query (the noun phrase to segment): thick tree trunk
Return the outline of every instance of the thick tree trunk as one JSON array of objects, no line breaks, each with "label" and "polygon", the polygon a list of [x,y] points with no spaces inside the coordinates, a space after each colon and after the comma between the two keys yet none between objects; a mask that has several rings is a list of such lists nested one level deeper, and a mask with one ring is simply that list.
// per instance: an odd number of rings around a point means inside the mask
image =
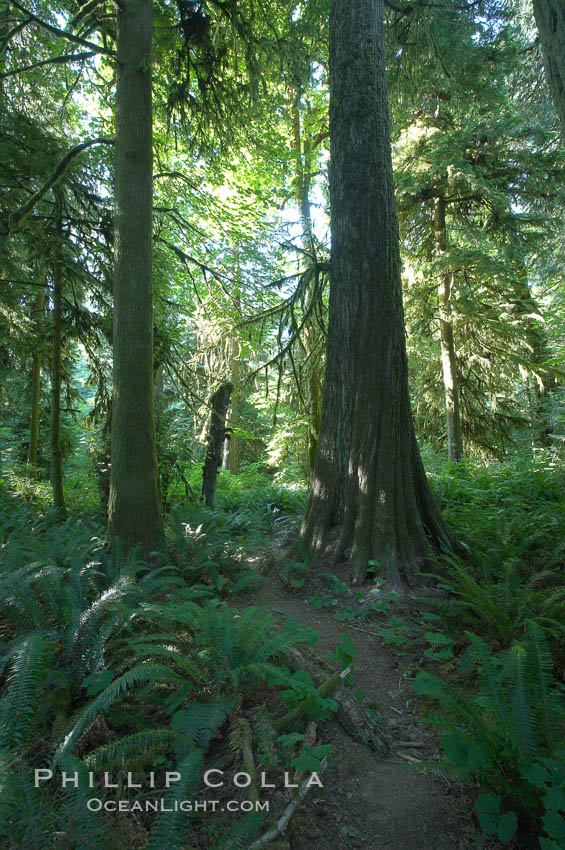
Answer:
[{"label": "thick tree trunk", "polygon": [[565,0],[533,0],[533,9],[542,47],[546,75],[555,106],[559,116],[563,140],[565,140]]},{"label": "thick tree trunk", "polygon": [[32,369],[30,432],[27,461],[30,476],[35,477],[37,473],[39,434],[40,397],[41,385],[41,356],[39,348],[41,342],[41,338],[45,305],[45,289],[41,288],[36,301],[36,315],[34,331],[36,338],[36,349],[33,354]]},{"label": "thick tree trunk", "polygon": [[207,447],[203,469],[201,500],[208,506],[213,506],[217,477],[217,473],[222,461],[222,451],[225,434],[226,413],[230,402],[230,396],[234,386],[230,383],[224,383],[210,396],[210,403],[211,411],[207,435]]},{"label": "thick tree trunk", "polygon": [[56,199],[56,233],[55,256],[53,267],[53,299],[52,322],[52,353],[51,376],[51,419],[50,423],[51,453],[51,479],[54,507],[62,517],[65,513],[65,506],[63,484],[60,417],[61,411],[60,406],[62,375],[62,269],[63,262],[62,249],[62,196],[57,192]]},{"label": "thick tree trunk", "polygon": [[116,190],[113,353],[112,460],[108,531],[109,537],[120,536],[126,551],[140,543],[145,557],[154,548],[161,531],[161,516],[158,492],[157,467],[153,412],[152,239],[152,99],[151,80],[152,0],[121,0],[117,15],[117,74],[115,175]]},{"label": "thick tree trunk", "polygon": [[323,552],[331,526],[342,522],[335,558],[339,558],[350,544],[354,583],[363,582],[370,559],[394,585],[411,584],[430,553],[430,542],[448,544],[448,537],[428,487],[413,428],[409,399],[400,270],[399,241],[393,185],[384,52],[383,0],[334,0],[330,18],[330,184],[332,246],[328,349],[319,445],[310,497],[301,533],[303,541],[314,555]]},{"label": "thick tree trunk", "polygon": [[[457,373],[453,327],[451,311],[451,272],[443,272],[439,275],[438,288],[439,320],[442,372],[446,414],[446,421],[448,444],[448,460],[457,463],[461,460],[463,455],[462,434]],[[435,229],[436,247],[439,255],[445,254],[447,245],[446,216],[446,205],[443,196],[435,199]]]}]

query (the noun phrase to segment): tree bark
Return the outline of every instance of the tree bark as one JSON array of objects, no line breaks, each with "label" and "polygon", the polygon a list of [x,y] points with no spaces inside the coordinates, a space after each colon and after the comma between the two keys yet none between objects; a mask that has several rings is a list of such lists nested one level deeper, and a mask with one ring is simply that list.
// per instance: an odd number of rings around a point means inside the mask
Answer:
[{"label": "tree bark", "polygon": [[384,50],[383,0],[334,0],[330,17],[330,187],[332,248],[327,361],[319,444],[309,502],[301,532],[302,540],[314,556],[323,553],[331,526],[341,523],[341,532],[334,557],[338,559],[350,544],[354,584],[363,583],[369,560],[375,561],[381,574],[397,587],[413,584],[434,543],[449,546],[449,539],[428,486],[415,436],[409,400],[397,222],[393,185]]},{"label": "tree bark", "polygon": [[114,293],[112,438],[112,459],[108,530],[109,537],[119,536],[126,551],[139,543],[146,558],[155,546],[162,529],[158,484],[153,404],[152,241],[152,95],[151,82],[152,0],[121,0],[117,15],[117,67],[115,182],[116,190]]},{"label": "tree bark", "polygon": [[62,372],[62,269],[63,262],[62,249],[62,201],[61,194],[57,190],[55,204],[56,218],[55,256],[53,266],[52,354],[51,375],[51,415],[50,428],[51,450],[51,480],[53,496],[53,504],[59,515],[65,516],[65,507],[63,483],[60,416],[61,412],[60,407]]},{"label": "tree bark", "polygon": [[[439,320],[442,372],[445,403],[448,446],[448,460],[457,463],[461,460],[463,455],[462,434],[457,373],[453,327],[451,309],[451,291],[452,287],[451,274],[448,270],[439,274],[438,287]],[[437,197],[435,201],[435,211],[434,216],[436,247],[439,256],[444,255],[447,247],[446,212],[446,204],[443,197]]]},{"label": "tree bark", "polygon": [[222,461],[222,451],[225,434],[226,413],[230,402],[230,396],[234,386],[229,382],[221,385],[210,397],[211,412],[207,435],[207,447],[203,469],[201,500],[208,506],[213,506],[217,477],[217,473]]},{"label": "tree bark", "polygon": [[533,10],[542,47],[546,75],[553,100],[559,116],[562,136],[565,142],[565,0],[533,0]]},{"label": "tree bark", "polygon": [[41,288],[36,300],[36,317],[34,330],[36,338],[36,348],[33,354],[32,369],[30,432],[27,461],[30,476],[36,477],[37,472],[39,433],[40,396],[41,386],[41,357],[40,350],[43,321],[43,316],[45,308],[45,289]]},{"label": "tree bark", "polygon": [[[316,253],[309,192],[312,181],[312,149],[311,140],[303,130],[301,118],[301,90],[299,86],[291,91],[291,134],[296,171],[295,184],[295,197],[299,208],[302,227],[302,242],[305,253],[310,252],[312,256],[312,262],[316,262]],[[320,402],[320,382],[319,359],[310,364],[310,373],[308,377],[308,444],[307,448],[308,474],[311,482],[314,470],[319,436],[321,411]],[[306,361],[312,360],[311,334],[313,325],[309,322],[304,328],[303,341]]]},{"label": "tree bark", "polygon": [[320,381],[318,365],[316,365],[311,368],[309,379],[309,400],[310,404],[309,417],[308,446],[308,469],[311,481],[314,473],[317,452],[320,426],[321,411],[320,400]]},{"label": "tree bark", "polygon": [[229,471],[233,475],[239,474],[239,443],[237,431],[237,427],[239,416],[239,395],[241,390],[240,381],[240,347],[238,337],[234,337],[229,340],[230,358],[230,366],[231,382],[233,386],[233,391],[231,395],[231,399],[229,421],[229,426],[226,430],[224,443],[223,468]]}]

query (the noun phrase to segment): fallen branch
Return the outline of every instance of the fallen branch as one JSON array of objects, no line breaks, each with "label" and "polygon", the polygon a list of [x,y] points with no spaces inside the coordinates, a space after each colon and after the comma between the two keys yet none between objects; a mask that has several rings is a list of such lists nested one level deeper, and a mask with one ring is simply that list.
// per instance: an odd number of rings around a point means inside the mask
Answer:
[{"label": "fallen branch", "polygon": [[[286,729],[294,726],[297,721],[305,714],[311,705],[311,697],[308,696],[286,714],[282,717],[275,721],[274,726],[276,731],[280,733]],[[351,666],[342,671],[335,673],[321,683],[317,689],[318,695],[323,698],[334,697],[337,691],[341,690],[345,678],[351,671]]]},{"label": "fallen branch", "polygon": [[[390,746],[383,736],[381,725],[378,720],[363,707],[344,685],[345,676],[351,671],[351,667],[339,674],[334,674],[326,682],[336,682],[336,676],[341,676],[337,681],[339,687],[335,688],[331,696],[338,704],[336,718],[340,724],[349,735],[363,744],[372,748],[383,757],[390,755]],[[294,647],[284,653],[285,657],[294,669],[305,669],[315,681],[328,674],[324,669],[325,663],[323,659],[314,659],[305,655]],[[325,686],[325,681],[318,690]]]},{"label": "fallen branch", "polygon": [[[248,850],[257,850],[272,842],[278,838],[283,834],[296,810],[308,792],[311,786],[309,776],[300,786],[294,798],[286,809],[274,828],[255,841]],[[321,775],[327,765],[327,760],[323,759],[318,775]]]}]

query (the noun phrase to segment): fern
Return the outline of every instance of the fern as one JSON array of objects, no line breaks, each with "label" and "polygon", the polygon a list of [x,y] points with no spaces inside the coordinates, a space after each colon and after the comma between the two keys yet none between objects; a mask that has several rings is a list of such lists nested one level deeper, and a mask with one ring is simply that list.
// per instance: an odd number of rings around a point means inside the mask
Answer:
[{"label": "fern", "polygon": [[430,717],[431,721],[441,725],[449,734],[444,740],[444,754],[459,772],[497,793],[502,793],[519,808],[528,806],[521,776],[525,765],[552,755],[565,729],[565,719],[559,687],[552,677],[550,657],[547,642],[538,624],[528,621],[526,640],[497,656],[490,653],[485,642],[475,635],[468,635],[471,645],[470,652],[479,665],[478,675],[479,693],[472,699],[468,693],[428,674],[419,674],[414,683],[415,690],[437,701],[444,713]]},{"label": "fern", "polygon": [[189,738],[193,744],[205,752],[214,736],[234,709],[234,701],[227,699],[220,699],[219,701],[210,703],[192,702],[185,708],[175,713],[172,722],[173,729]]},{"label": "fern", "polygon": [[546,638],[538,624],[531,620],[527,622],[528,639],[526,657],[526,672],[532,697],[535,701],[536,710],[533,719],[538,737],[548,749],[557,744],[556,733],[560,726],[563,727],[564,712],[561,703],[555,699],[555,686],[552,674],[552,662]]},{"label": "fern", "polygon": [[147,850],[185,850],[187,843],[185,832],[186,825],[190,814],[179,809],[174,810],[182,800],[193,798],[198,790],[202,778],[203,768],[203,751],[195,748],[177,767],[182,779],[175,786],[174,793],[167,800],[166,808],[173,809],[173,812],[162,812],[157,815],[150,833]]},{"label": "fern", "polygon": [[108,710],[114,703],[134,687],[144,684],[161,685],[165,684],[178,686],[183,683],[183,679],[165,666],[153,663],[146,663],[135,666],[114,681],[86,706],[80,710],[74,719],[72,728],[56,751],[54,759],[54,765],[58,764],[63,756],[72,751],[81,734],[97,715]]},{"label": "fern", "polygon": [[212,846],[212,850],[247,850],[251,845],[258,833],[262,822],[262,813],[251,812],[242,817],[237,824],[233,826],[218,839]]},{"label": "fern", "polygon": [[40,634],[32,634],[23,639],[11,653],[11,665],[7,680],[7,691],[1,702],[2,731],[10,745],[17,746],[24,740],[33,723],[36,710],[40,700],[40,690],[46,679],[57,645],[54,641],[50,641]]},{"label": "fern", "polygon": [[172,748],[186,749],[191,739],[185,732],[172,729],[148,729],[140,732],[125,736],[106,745],[93,750],[84,757],[84,763],[91,771],[107,766],[125,766],[128,758],[142,754],[149,758],[154,751],[165,747]]},{"label": "fern", "polygon": [[21,850],[44,850],[52,845],[53,835],[57,828],[57,815],[51,798],[40,788],[34,788],[32,768],[27,763],[20,761],[14,765],[12,754],[5,750],[0,752],[0,770],[4,780],[0,802],[0,838],[5,840],[4,846]]}]

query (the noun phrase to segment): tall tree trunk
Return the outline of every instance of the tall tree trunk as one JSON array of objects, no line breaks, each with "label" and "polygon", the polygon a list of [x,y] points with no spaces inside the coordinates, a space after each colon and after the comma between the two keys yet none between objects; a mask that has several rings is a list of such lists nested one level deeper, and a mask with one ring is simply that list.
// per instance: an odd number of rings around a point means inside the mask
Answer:
[{"label": "tall tree trunk", "polygon": [[240,349],[239,340],[235,337],[229,341],[230,351],[230,372],[233,389],[231,396],[229,420],[225,436],[224,449],[223,468],[229,471],[233,475],[239,474],[239,442],[237,430],[239,415],[240,371]]},{"label": "tall tree trunk", "polygon": [[62,375],[62,268],[63,263],[62,246],[62,196],[57,190],[55,207],[56,211],[56,230],[55,255],[53,267],[52,353],[51,380],[51,420],[50,424],[51,452],[51,479],[54,507],[62,517],[65,513],[65,507],[63,483],[60,416],[61,412],[60,406]]},{"label": "tall tree trunk", "polygon": [[327,363],[319,444],[309,502],[301,533],[303,541],[315,556],[324,550],[330,528],[341,521],[341,532],[334,558],[338,559],[350,544],[354,583],[362,583],[371,559],[396,587],[412,583],[430,552],[430,542],[449,544],[448,536],[430,492],[417,445],[409,403],[407,367],[400,270],[399,241],[393,185],[384,50],[383,0],[333,0],[330,18],[330,185],[332,246]]},{"label": "tall tree trunk", "polygon": [[309,419],[308,444],[308,468],[311,481],[314,473],[317,452],[321,417],[320,392],[320,379],[318,365],[311,367],[309,379],[309,400],[310,404]]},{"label": "tall tree trunk", "polygon": [[45,290],[42,286],[37,297],[35,310],[36,314],[34,329],[36,340],[36,347],[33,354],[32,369],[30,432],[27,461],[29,468],[29,474],[34,478],[37,472],[39,433],[40,396],[41,384],[41,357],[40,350],[43,321],[43,316],[45,308]]},{"label": "tall tree trunk", "polygon": [[[446,420],[448,444],[448,459],[452,462],[459,462],[463,456],[462,435],[456,360],[453,327],[451,309],[451,297],[452,283],[450,271],[444,271],[439,275],[438,288],[439,320],[442,370],[446,415]],[[434,215],[436,246],[438,255],[444,255],[447,247],[446,214],[446,204],[443,197],[437,197],[435,201],[435,211]]]},{"label": "tall tree trunk", "polygon": [[117,66],[115,180],[116,190],[114,296],[112,441],[112,460],[108,530],[109,537],[119,535],[126,551],[139,543],[146,557],[155,546],[162,527],[158,488],[153,409],[152,234],[152,95],[151,82],[152,0],[121,0],[117,15]]},{"label": "tall tree trunk", "polygon": [[213,506],[217,479],[217,473],[222,461],[222,450],[225,434],[226,415],[230,400],[230,396],[234,386],[229,382],[221,385],[210,397],[211,412],[209,422],[207,436],[207,447],[203,469],[201,500],[208,506]]},{"label": "tall tree trunk", "polygon": [[540,314],[540,308],[533,296],[528,283],[527,267],[523,261],[517,259],[514,264],[517,299],[514,303],[514,313],[525,322],[525,339],[531,353],[530,367],[534,373],[533,384],[533,399],[531,392],[531,378],[528,379],[528,394],[530,405],[532,428],[535,435],[534,442],[547,447],[551,445],[552,424],[547,409],[547,403],[551,395],[558,387],[558,375],[551,365],[551,354],[544,325],[533,317]]},{"label": "tall tree trunk", "polygon": [[[299,207],[302,227],[302,242],[304,250],[312,254],[312,262],[316,262],[316,255],[309,194],[312,180],[312,156],[310,139],[306,137],[302,127],[301,116],[301,91],[299,86],[291,92],[291,134],[296,171],[295,184],[295,197]],[[317,452],[321,416],[319,358],[310,365],[310,373],[308,379],[308,400],[309,404],[308,415],[308,442],[307,453],[309,478],[312,480]],[[311,326],[305,325],[303,342],[307,361],[312,359]]]},{"label": "tall tree trunk", "polygon": [[546,75],[553,100],[559,116],[563,140],[565,140],[565,0],[533,0],[533,10],[542,47]]}]

